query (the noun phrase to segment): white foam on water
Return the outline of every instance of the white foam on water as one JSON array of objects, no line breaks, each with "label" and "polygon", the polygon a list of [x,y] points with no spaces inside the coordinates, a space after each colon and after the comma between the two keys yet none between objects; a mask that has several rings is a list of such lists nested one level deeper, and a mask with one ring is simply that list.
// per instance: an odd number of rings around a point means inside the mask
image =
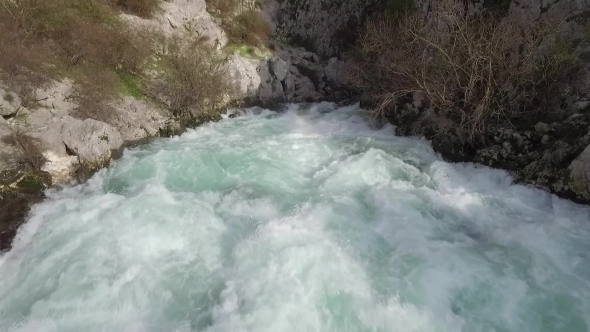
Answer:
[{"label": "white foam on water", "polygon": [[[514,183],[505,172],[471,164],[448,164],[439,159],[425,140],[394,137],[392,126],[375,127],[356,105],[338,108],[329,103],[289,106],[281,114],[257,108],[231,111],[218,123],[208,124],[180,135],[126,151],[123,158],[82,185],[48,192],[48,200],[33,207],[29,221],[20,229],[11,251],[0,256],[0,331],[177,331],[181,332],[276,331],[587,331],[590,321],[590,209]],[[242,115],[232,120],[228,114]]]}]

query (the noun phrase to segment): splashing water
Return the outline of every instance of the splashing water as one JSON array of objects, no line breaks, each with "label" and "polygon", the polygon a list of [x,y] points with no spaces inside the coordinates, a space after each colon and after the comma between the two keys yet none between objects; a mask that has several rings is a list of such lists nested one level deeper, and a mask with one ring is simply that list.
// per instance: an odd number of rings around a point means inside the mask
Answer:
[{"label": "splashing water", "polygon": [[337,109],[327,102],[307,107],[292,105],[286,114],[262,111],[204,126],[178,137],[158,140],[149,145],[126,151],[123,158],[82,185],[51,192],[47,201],[34,207],[29,222],[21,228],[12,250],[0,258],[0,331],[339,331],[516,331],[586,331],[590,325],[590,210],[534,189],[511,184],[511,179],[503,172],[469,164],[442,163],[425,141],[395,137],[391,126],[372,130],[356,105]]}]

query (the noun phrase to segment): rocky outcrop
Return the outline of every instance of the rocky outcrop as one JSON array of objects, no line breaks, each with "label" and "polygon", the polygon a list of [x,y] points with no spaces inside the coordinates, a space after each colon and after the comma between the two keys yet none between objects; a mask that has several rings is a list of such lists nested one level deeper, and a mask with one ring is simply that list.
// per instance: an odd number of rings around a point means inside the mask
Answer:
[{"label": "rocky outcrop", "polygon": [[17,116],[10,117],[6,120],[0,117],[0,152],[12,158],[0,158],[0,172],[16,168],[14,161],[23,150],[8,139],[15,131],[33,139],[46,160],[40,169],[51,176],[53,184],[66,184],[78,170],[91,171],[105,166],[113,158],[113,152],[119,151],[125,143],[132,143],[169,132],[174,123],[172,116],[169,112],[148,102],[129,97],[125,97],[114,103],[107,123],[93,119],[78,119],[76,111],[78,106],[73,100],[73,86],[68,80],[61,82],[54,81],[46,88],[37,90],[34,95],[34,108],[29,109],[21,107]]},{"label": "rocky outcrop", "polygon": [[152,137],[158,136],[163,130],[167,130],[174,125],[171,115],[168,111],[149,102],[144,100],[139,100],[128,96],[123,98],[113,105],[114,113],[109,122],[121,135],[124,142],[137,142]]},{"label": "rocky outcrop", "polygon": [[69,117],[63,119],[64,124],[62,134],[63,141],[68,150],[78,157],[81,164],[88,165],[92,168],[100,168],[110,161],[113,150],[118,150],[122,147],[124,142],[120,133],[113,127],[103,122],[91,119],[80,120]]},{"label": "rocky outcrop", "polygon": [[227,69],[234,91],[236,99],[244,101],[248,104],[256,103],[258,90],[261,84],[261,78],[258,72],[258,68],[261,61],[259,60],[243,57],[237,54],[231,54],[226,63]]},{"label": "rocky outcrop", "polygon": [[139,28],[147,30],[157,30],[169,36],[176,33],[186,33],[194,35],[198,38],[218,48],[225,46],[228,41],[227,35],[225,33],[213,19],[206,9],[206,4],[205,0],[169,0],[162,2],[159,14],[153,19],[143,19],[136,16],[125,14],[121,14],[122,18]]},{"label": "rocky outcrop", "polygon": [[529,15],[534,19],[538,18],[542,15],[556,16],[562,18],[567,18],[569,19],[576,16],[584,14],[590,7],[590,1],[586,0],[512,0],[510,6],[511,11],[517,10],[522,11]]},{"label": "rocky outcrop", "polygon": [[276,35],[287,40],[292,44],[305,47],[310,50],[327,57],[338,55],[348,48],[354,42],[356,34],[370,13],[381,10],[386,2],[382,0],[298,0],[290,1],[270,0],[265,2],[265,11],[272,23]]},{"label": "rocky outcrop", "polygon": [[257,99],[261,106],[269,107],[286,102],[313,102],[325,100],[335,101],[349,97],[350,93],[347,87],[343,68],[339,66],[342,62],[335,58],[327,62],[321,61],[319,56],[302,48],[295,48],[275,46],[274,54],[271,58],[261,60],[257,69],[260,79],[260,86],[258,90]]}]

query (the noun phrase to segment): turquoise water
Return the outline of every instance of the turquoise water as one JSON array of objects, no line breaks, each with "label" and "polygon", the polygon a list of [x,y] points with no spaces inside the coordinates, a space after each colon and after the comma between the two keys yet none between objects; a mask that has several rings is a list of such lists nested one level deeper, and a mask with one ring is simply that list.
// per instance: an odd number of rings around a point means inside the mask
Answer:
[{"label": "turquoise water", "polygon": [[326,103],[306,107],[292,105],[287,113],[246,110],[244,116],[206,125],[174,138],[158,140],[146,146],[128,150],[122,158],[84,184],[50,192],[47,201],[34,207],[28,224],[21,228],[12,250],[0,258],[0,331],[347,331],[535,331],[587,331],[590,321],[590,210],[528,187],[513,185],[505,172],[468,164],[447,164],[434,154],[427,141],[395,137],[391,126],[373,130],[356,106],[338,108]]}]

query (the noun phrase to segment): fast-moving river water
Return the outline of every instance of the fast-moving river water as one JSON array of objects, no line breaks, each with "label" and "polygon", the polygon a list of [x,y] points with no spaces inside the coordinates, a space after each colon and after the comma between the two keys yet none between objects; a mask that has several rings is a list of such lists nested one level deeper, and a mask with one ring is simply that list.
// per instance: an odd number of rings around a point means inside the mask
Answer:
[{"label": "fast-moving river water", "polygon": [[395,137],[391,125],[375,131],[367,124],[357,106],[338,108],[326,103],[306,107],[292,105],[286,114],[262,111],[204,126],[171,139],[161,139],[142,147],[126,151],[125,156],[84,184],[49,193],[47,201],[34,207],[29,222],[21,229],[12,251],[0,257],[0,331],[203,331],[210,332],[259,331],[348,331],[583,332],[590,328],[590,209],[562,200],[540,191],[513,184],[505,172],[468,164],[447,164],[434,154],[426,141]]}]

